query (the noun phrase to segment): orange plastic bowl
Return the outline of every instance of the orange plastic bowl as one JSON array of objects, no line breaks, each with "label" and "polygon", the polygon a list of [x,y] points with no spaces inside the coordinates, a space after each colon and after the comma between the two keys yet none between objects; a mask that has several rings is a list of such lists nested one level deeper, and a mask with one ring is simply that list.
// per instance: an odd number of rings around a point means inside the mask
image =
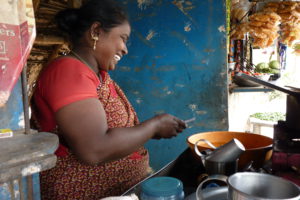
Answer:
[{"label": "orange plastic bowl", "polygon": [[[205,139],[211,142],[214,146],[218,147],[230,141],[234,138],[238,139],[245,147],[246,151],[240,156],[239,161],[239,170],[243,169],[249,163],[253,160],[253,167],[258,168],[262,167],[266,159],[266,155],[269,150],[271,150],[273,142],[272,138],[267,137],[262,135],[251,133],[240,132],[218,131],[213,132],[206,132],[194,134],[187,138],[187,142],[192,151],[196,154],[194,151],[194,146],[196,142],[200,139]],[[204,142],[199,142],[197,146],[200,152],[207,149],[214,150],[209,146]]]}]

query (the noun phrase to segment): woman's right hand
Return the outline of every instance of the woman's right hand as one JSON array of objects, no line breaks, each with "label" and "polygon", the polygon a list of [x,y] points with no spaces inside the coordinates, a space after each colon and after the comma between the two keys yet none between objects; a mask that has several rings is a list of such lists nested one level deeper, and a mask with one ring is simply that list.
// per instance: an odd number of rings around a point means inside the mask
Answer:
[{"label": "woman's right hand", "polygon": [[156,127],[155,136],[154,134],[153,139],[169,138],[177,136],[180,133],[186,128],[186,124],[181,120],[176,117],[169,114],[161,114],[156,116],[151,119],[152,122],[155,123]]}]

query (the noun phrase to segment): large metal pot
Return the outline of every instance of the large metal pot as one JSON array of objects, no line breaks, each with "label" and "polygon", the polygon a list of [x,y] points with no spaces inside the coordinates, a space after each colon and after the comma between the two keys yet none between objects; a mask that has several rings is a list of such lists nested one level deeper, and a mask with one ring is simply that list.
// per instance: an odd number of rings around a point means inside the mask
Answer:
[{"label": "large metal pot", "polygon": [[295,184],[282,178],[267,174],[258,173],[250,172],[243,172],[239,173],[232,174],[227,180],[228,186],[228,199],[233,200],[300,200],[300,191],[299,187]]},{"label": "large metal pot", "polygon": [[[197,187],[196,196],[196,200],[258,200],[300,200],[300,188],[295,184],[289,181],[282,178],[267,174],[258,173],[254,172],[240,172],[232,175],[228,177],[223,175],[216,175],[210,176],[205,180]],[[212,187],[209,185],[217,185],[220,187]]]}]

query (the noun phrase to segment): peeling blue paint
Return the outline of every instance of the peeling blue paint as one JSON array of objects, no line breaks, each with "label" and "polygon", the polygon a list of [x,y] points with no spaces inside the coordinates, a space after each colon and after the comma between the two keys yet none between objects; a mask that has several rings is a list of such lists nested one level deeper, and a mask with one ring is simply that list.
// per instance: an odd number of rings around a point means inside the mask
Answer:
[{"label": "peeling blue paint", "polygon": [[16,84],[10,96],[8,101],[5,106],[0,108],[0,129],[4,129],[9,128],[13,130],[19,130],[24,128],[24,123],[19,122],[23,119],[19,117],[24,115],[23,114],[22,93],[21,81],[19,80]]},{"label": "peeling blue paint", "polygon": [[7,199],[11,199],[12,196],[11,195],[9,187],[7,183],[2,183],[4,184],[0,184],[0,199],[6,200]]},{"label": "peeling blue paint", "polygon": [[[3,200],[11,200],[13,199],[18,200],[22,199],[23,200],[31,200],[29,199],[39,200],[41,199],[40,192],[40,187],[39,174],[37,173],[29,176],[31,176],[31,178],[32,182],[28,182],[27,177],[23,177],[20,179],[11,180],[11,181],[6,183],[0,184],[0,199]],[[27,184],[32,184],[32,187],[27,186],[29,185]],[[30,188],[34,189],[31,192],[29,188]]]},{"label": "peeling blue paint", "polygon": [[[227,106],[227,70],[226,33],[218,30],[226,21],[226,12],[225,1],[216,0],[164,1],[153,1],[144,10],[139,9],[136,1],[123,0],[128,8],[133,32],[130,39],[129,54],[121,60],[120,66],[129,66],[132,70],[124,70],[122,67],[111,73],[112,77],[116,80],[123,89],[136,110],[141,122],[159,113],[167,112],[185,120],[195,116],[197,118],[192,127],[184,131],[180,136],[170,140],[151,140],[146,145],[150,153],[150,164],[156,171],[175,158],[187,147],[186,140],[189,135],[199,132],[228,129]],[[157,35],[148,40],[149,30],[154,30]]]}]

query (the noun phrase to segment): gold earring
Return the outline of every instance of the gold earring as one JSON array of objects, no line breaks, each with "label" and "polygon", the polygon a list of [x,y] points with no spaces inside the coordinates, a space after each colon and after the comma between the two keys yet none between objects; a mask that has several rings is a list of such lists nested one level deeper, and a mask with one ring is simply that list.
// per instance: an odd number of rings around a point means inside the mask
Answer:
[{"label": "gold earring", "polygon": [[93,48],[94,51],[96,48],[96,44],[99,38],[97,37],[99,36],[92,36],[92,40],[94,41]]}]

